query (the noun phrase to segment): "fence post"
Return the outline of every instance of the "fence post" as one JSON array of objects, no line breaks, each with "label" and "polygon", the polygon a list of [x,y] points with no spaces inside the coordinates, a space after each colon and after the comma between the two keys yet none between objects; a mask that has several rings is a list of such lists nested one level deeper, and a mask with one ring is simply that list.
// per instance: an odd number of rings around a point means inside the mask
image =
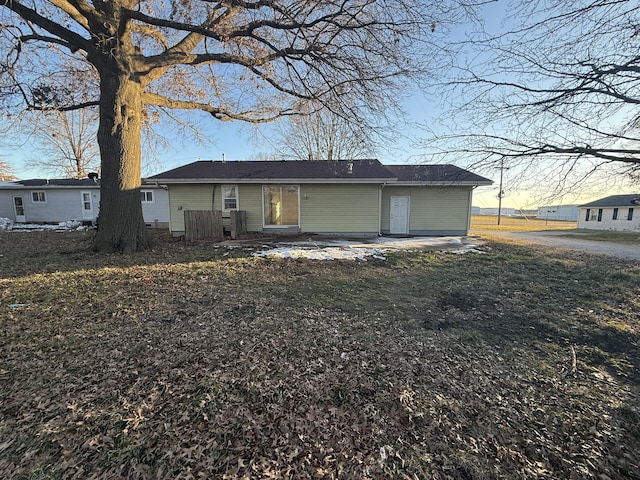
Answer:
[{"label": "fence post", "polygon": [[231,237],[235,239],[242,235],[246,233],[246,211],[230,211],[231,229]]}]

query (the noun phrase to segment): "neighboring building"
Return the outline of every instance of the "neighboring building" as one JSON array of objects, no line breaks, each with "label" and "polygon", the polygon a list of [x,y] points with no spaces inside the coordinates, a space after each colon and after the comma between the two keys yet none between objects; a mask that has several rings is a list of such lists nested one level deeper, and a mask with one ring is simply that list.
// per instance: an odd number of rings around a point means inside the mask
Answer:
[{"label": "neighboring building", "polygon": [[578,228],[583,229],[612,230],[619,231],[636,231],[640,230],[640,194],[631,194],[629,195],[615,195],[607,197],[579,206]]},{"label": "neighboring building", "polygon": [[[496,206],[495,208],[479,208],[479,212],[478,215],[491,215],[496,216],[499,214],[499,210]],[[500,210],[500,215],[505,216],[512,216],[516,215],[516,209],[508,207],[502,207]]]},{"label": "neighboring building", "polygon": [[[99,180],[87,179],[42,179],[20,180],[0,183],[0,218],[8,218],[17,223],[55,223],[72,220],[94,223],[99,213],[100,193]],[[144,181],[141,190],[144,221],[150,227],[167,227],[169,222],[168,201],[168,192],[154,183]]]},{"label": "neighboring building", "polygon": [[335,161],[199,161],[153,176],[148,179],[168,187],[169,195],[170,229],[175,236],[183,235],[185,231],[184,211],[189,210],[221,210],[226,217],[232,209],[246,211],[247,231],[252,232],[308,233],[328,235],[375,236],[382,234],[407,235],[466,235],[469,228],[472,192],[477,185],[491,185],[492,181],[451,165],[384,166],[378,160],[341,160]]},{"label": "neighboring building", "polygon": [[579,213],[578,209],[578,205],[557,205],[553,206],[544,206],[538,207],[537,214],[537,219],[560,221],[577,221]]}]

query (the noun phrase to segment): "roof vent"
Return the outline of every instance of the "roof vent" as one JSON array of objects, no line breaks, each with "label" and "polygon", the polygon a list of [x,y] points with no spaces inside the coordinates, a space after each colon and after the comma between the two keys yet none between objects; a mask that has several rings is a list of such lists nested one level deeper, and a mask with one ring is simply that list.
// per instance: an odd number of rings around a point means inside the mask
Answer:
[{"label": "roof vent", "polygon": [[349,174],[353,174],[353,162],[349,161],[347,165],[347,173]]},{"label": "roof vent", "polygon": [[99,176],[98,173],[94,172],[91,172],[87,175],[89,179],[91,179],[94,183],[98,183],[97,182]]}]

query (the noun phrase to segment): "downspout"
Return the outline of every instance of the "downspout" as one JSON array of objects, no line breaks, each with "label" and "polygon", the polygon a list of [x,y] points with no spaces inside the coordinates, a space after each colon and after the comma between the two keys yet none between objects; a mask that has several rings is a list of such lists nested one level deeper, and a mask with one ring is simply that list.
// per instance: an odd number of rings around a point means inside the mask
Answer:
[{"label": "downspout", "polygon": [[383,182],[380,187],[379,192],[379,199],[378,220],[378,237],[382,236],[381,229],[381,220],[382,200],[382,191],[385,186],[386,186],[387,182]]},{"label": "downspout", "polygon": [[467,226],[466,235],[468,236],[470,229],[471,225],[472,207],[472,202],[473,192],[477,186],[478,185],[473,185],[470,190],[469,192],[468,205]]}]

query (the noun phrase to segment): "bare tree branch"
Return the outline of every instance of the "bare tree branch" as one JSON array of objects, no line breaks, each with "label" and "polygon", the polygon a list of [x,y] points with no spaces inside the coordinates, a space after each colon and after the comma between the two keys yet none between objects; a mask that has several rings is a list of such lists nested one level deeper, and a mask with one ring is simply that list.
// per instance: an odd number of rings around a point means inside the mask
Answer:
[{"label": "bare tree branch", "polygon": [[193,101],[189,101],[173,99],[158,94],[150,93],[145,93],[144,96],[145,103],[156,106],[174,109],[193,110],[200,110],[210,114],[216,119],[226,121],[235,120],[239,120],[251,123],[267,123],[283,116],[290,115],[294,112],[290,110],[284,110],[268,116],[264,116],[264,112],[246,111],[248,112],[237,112],[208,104],[200,103]]},{"label": "bare tree branch", "polygon": [[455,73],[441,87],[445,93],[446,110],[438,125],[431,125],[434,136],[421,142],[434,158],[465,158],[469,163],[490,168],[506,160],[524,176],[535,169],[546,169],[582,175],[616,163],[628,172],[640,166],[640,115],[637,110],[640,99],[640,56],[638,52],[638,35],[640,24],[640,6],[632,2],[617,0],[581,0],[574,2],[547,0],[532,2],[511,1],[505,31],[491,32],[482,31],[469,39],[458,43],[461,53]]},{"label": "bare tree branch", "polygon": [[[206,112],[216,119],[263,123],[296,113],[302,100],[316,102],[353,123],[374,125],[398,111],[399,98],[407,92],[406,82],[421,82],[438,68],[438,39],[447,37],[446,26],[458,20],[468,6],[466,0],[244,0],[185,0],[170,2],[151,0],[0,0],[0,24],[11,26],[0,31],[0,99],[5,109],[64,112],[98,104],[100,113],[97,137],[102,161],[100,228],[94,247],[98,250],[135,250],[149,246],[136,190],[140,188],[142,130],[147,124],[147,107]],[[19,32],[24,24],[29,31]]]}]

